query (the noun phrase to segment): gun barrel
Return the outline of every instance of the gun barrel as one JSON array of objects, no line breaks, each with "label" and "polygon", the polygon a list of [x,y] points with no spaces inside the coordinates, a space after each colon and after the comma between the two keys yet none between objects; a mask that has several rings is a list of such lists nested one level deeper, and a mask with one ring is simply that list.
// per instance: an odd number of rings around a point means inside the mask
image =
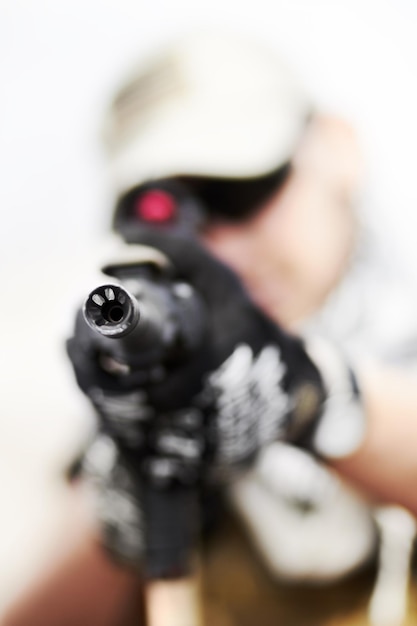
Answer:
[{"label": "gun barrel", "polygon": [[159,302],[155,298],[156,292],[145,282],[141,282],[141,294],[139,298],[127,291],[125,287],[119,284],[103,284],[94,289],[85,300],[83,308],[83,316],[87,324],[94,332],[97,340],[96,344],[98,349],[112,355],[115,360],[127,364],[132,368],[148,367],[162,360],[175,337],[173,323],[170,319],[168,300],[159,298]]},{"label": "gun barrel", "polygon": [[130,294],[125,288],[117,284],[104,284],[94,289],[89,295],[84,304],[83,311],[84,317],[89,326],[95,331],[105,337],[118,339],[132,332],[136,327],[140,318],[140,312],[138,303],[135,297]]}]

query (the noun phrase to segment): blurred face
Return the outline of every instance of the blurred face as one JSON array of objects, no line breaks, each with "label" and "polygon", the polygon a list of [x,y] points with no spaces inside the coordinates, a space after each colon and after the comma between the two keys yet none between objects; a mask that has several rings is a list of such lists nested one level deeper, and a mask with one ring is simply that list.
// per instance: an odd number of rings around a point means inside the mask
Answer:
[{"label": "blurred face", "polygon": [[358,183],[361,163],[358,147],[354,135],[349,127],[340,121],[321,117],[311,125],[295,157],[293,171],[284,186],[246,222],[237,224],[216,223],[209,226],[203,236],[204,241],[211,251],[231,266],[241,277],[257,303],[277,321],[293,329],[322,305],[345,271],[355,242],[356,224],[352,203]]}]

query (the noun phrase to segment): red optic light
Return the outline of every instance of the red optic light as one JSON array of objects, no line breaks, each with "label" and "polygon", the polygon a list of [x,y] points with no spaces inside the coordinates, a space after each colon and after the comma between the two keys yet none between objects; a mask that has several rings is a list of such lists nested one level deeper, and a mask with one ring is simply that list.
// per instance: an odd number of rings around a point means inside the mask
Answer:
[{"label": "red optic light", "polygon": [[152,222],[164,222],[174,219],[176,212],[176,201],[170,194],[160,190],[150,190],[142,195],[136,200],[134,209],[136,216],[140,219]]}]

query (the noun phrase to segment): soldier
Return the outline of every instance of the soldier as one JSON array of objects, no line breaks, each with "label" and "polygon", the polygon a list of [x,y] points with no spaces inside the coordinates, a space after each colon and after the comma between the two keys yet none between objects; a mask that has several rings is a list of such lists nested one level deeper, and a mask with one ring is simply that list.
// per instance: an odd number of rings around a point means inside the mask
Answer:
[{"label": "soldier", "polygon": [[[376,497],[417,510],[414,485],[414,453],[409,443],[416,427],[417,392],[413,374],[414,302],[388,274],[364,239],[354,202],[361,172],[360,152],[353,130],[343,121],[319,113],[286,67],[269,54],[246,43],[222,37],[188,39],[141,65],[114,99],[105,131],[110,168],[117,194],[114,228],[126,242],[151,246],[168,257],[178,278],[189,282],[202,296],[209,312],[208,336],[202,348],[185,365],[169,368],[163,380],[142,386],[141,402],[155,414],[166,413],[171,417],[171,436],[181,439],[180,417],[191,408],[200,412],[211,433],[201,463],[201,474],[220,476],[216,484],[233,502],[249,528],[260,555],[273,574],[290,579],[334,580],[358,567],[373,554],[375,529],[369,507],[356,495],[343,487],[333,470]],[[104,425],[112,422],[112,408],[131,395],[133,387],[125,377],[118,388],[76,332],[68,347],[79,385],[94,402]],[[127,555],[123,540],[127,526],[111,500],[112,517],[106,504],[108,491],[127,496],[137,520],[143,512],[140,496],[127,493],[126,485],[135,473],[123,464],[123,442],[116,451],[111,471],[103,478],[105,538],[112,554],[141,568],[141,536]],[[184,454],[165,451],[156,437],[157,447],[146,452],[152,460],[175,460],[172,468],[188,465]],[[297,533],[306,519],[323,521],[320,529],[297,542]],[[298,605],[293,615],[297,623],[309,623]],[[334,533],[337,541],[317,544]],[[97,388],[105,400],[97,404]],[[121,470],[127,481],[117,482]],[[317,457],[330,469],[317,464]],[[254,619],[260,617],[252,605]]]}]

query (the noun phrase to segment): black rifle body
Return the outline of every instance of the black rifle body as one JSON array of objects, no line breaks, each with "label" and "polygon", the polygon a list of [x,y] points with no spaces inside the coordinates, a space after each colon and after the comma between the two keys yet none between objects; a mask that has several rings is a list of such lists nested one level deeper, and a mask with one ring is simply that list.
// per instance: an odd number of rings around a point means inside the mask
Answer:
[{"label": "black rifle body", "polygon": [[[200,298],[189,285],[164,279],[157,279],[137,270],[131,270],[116,282],[103,284],[92,291],[83,305],[84,332],[92,333],[98,354],[114,371],[116,376],[123,376],[125,371],[129,373],[142,371],[146,373],[159,367],[172,366],[175,362],[185,360],[190,352],[197,349],[204,331],[204,307]],[[143,476],[138,486],[144,513],[144,575],[151,579],[181,577],[189,572],[192,552],[198,533],[199,523],[197,486],[176,483],[163,486],[156,485]]]}]

